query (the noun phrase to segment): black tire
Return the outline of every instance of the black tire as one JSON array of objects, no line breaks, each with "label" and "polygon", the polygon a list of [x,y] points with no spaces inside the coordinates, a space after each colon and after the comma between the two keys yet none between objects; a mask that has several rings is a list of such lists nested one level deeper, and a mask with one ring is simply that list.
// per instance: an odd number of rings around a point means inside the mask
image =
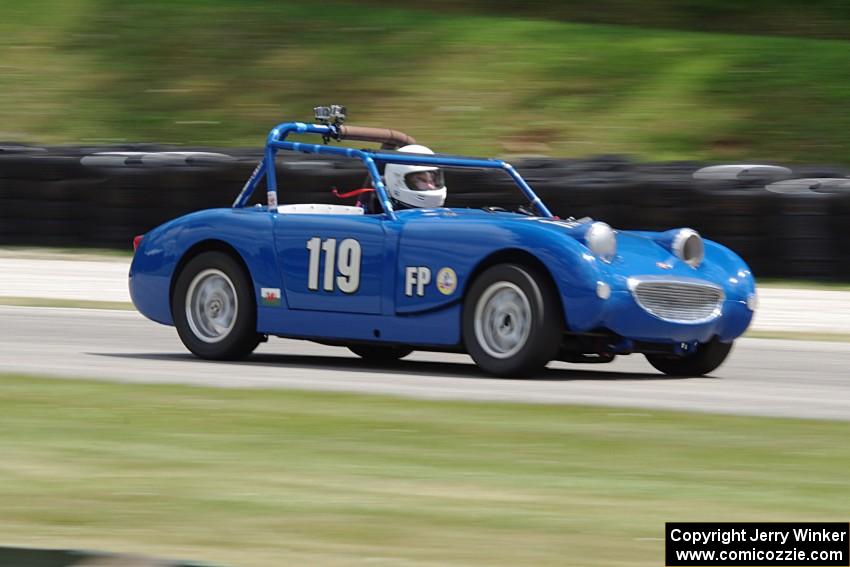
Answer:
[{"label": "black tire", "polygon": [[[172,314],[175,326],[184,345],[193,353],[201,358],[219,360],[229,360],[242,358],[253,352],[262,338],[256,331],[256,304],[252,284],[242,265],[226,253],[215,251],[202,253],[188,262],[178,276],[172,295]],[[209,298],[205,305],[201,305],[203,296]]]},{"label": "black tire", "polygon": [[401,359],[413,352],[413,349],[399,346],[383,345],[352,345],[347,348],[355,354],[367,361],[380,363],[391,362]]},{"label": "black tire", "polygon": [[[477,277],[471,286],[464,302],[463,317],[463,338],[466,349],[478,366],[488,373],[503,377],[526,377],[539,372],[558,353],[563,331],[563,313],[558,295],[548,277],[528,267],[514,264],[500,264],[489,268]],[[503,299],[499,302],[492,302],[498,296]],[[499,310],[498,303],[508,306]]]},{"label": "black tire", "polygon": [[719,367],[725,360],[731,351],[733,343],[723,343],[714,339],[708,343],[700,344],[696,352],[685,356],[676,356],[653,354],[646,354],[645,357],[652,366],[665,374],[672,376],[702,376],[710,373]]}]

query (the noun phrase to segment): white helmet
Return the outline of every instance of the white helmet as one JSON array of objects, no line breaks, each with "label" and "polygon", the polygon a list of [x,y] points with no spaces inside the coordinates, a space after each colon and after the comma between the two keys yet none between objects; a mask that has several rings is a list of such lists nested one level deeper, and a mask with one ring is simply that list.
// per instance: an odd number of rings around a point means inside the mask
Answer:
[{"label": "white helmet", "polygon": [[[443,206],[447,192],[443,177],[442,171],[439,167],[420,165],[408,165],[389,163],[385,167],[385,182],[389,197],[405,206],[419,208],[438,208]],[[399,148],[399,152],[426,154],[435,154],[431,149],[421,145],[410,145]]]}]

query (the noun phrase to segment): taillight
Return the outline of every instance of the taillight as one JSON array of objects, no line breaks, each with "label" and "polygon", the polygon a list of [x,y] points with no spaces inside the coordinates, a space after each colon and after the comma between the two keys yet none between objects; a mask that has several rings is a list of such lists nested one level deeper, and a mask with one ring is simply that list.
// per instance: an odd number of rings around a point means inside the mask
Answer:
[{"label": "taillight", "polygon": [[136,252],[142,241],[144,237],[144,234],[140,235],[138,235],[134,237],[133,242],[133,247],[134,253]]}]

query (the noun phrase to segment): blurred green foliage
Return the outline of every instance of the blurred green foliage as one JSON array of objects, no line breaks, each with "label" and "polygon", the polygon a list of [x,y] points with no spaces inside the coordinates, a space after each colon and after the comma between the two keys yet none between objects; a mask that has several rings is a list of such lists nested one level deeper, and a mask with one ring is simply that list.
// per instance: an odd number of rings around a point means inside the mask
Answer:
[{"label": "blurred green foliage", "polygon": [[849,423],[820,420],[767,419],[613,408],[422,401],[316,392],[223,389],[105,383],[0,375],[0,503],[0,528],[5,542],[28,546],[90,548],[189,558],[227,565],[291,565],[494,566],[507,565],[656,566],[662,564],[665,521],[846,521],[850,498],[847,488]]},{"label": "blurred green foliage", "polygon": [[[846,162],[850,138],[850,50],[843,40],[702,33],[630,26],[567,23],[571,5],[505,3],[499,12],[475,2],[464,9],[418,10],[384,2],[311,5],[293,2],[160,0],[140,3],[100,0],[20,2],[0,0],[0,52],[0,139],[40,143],[162,142],[193,145],[260,146],[271,125],[286,120],[309,120],[314,104],[341,103],[350,107],[350,123],[398,128],[443,152],[475,154],[534,154],[578,156],[617,152],[653,159],[743,159],[794,162]],[[747,11],[741,22],[774,22],[758,31],[805,32],[808,27],[838,29],[847,9],[837,2],[812,7],[813,21],[806,20],[799,3],[787,2],[770,11],[760,4],[736,9],[730,1],[690,2],[674,8],[662,3],[632,4],[608,0],[605,22],[663,25],[693,29],[718,19],[698,14]],[[829,27],[818,27],[828,14],[836,15]]]},{"label": "blurred green foliage", "polygon": [[[470,0],[459,2],[451,0],[429,0],[428,9],[458,13],[492,15],[565,21],[622,25],[684,30],[763,35],[777,35],[841,39],[850,39],[850,4],[843,0],[649,0],[638,2],[631,0],[598,0],[591,2],[576,0]],[[365,0],[373,6],[392,6],[397,3],[386,0]]]}]

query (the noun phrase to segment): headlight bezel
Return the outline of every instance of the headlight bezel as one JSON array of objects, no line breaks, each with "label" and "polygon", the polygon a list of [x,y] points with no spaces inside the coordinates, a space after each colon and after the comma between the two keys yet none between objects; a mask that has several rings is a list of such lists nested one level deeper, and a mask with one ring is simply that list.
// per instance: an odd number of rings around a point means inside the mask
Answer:
[{"label": "headlight bezel", "polygon": [[598,221],[594,221],[590,226],[585,234],[584,241],[592,253],[601,260],[610,263],[616,255],[617,249],[617,243],[616,232],[611,226],[604,222]]},{"label": "headlight bezel", "polygon": [[673,239],[671,245],[672,252],[681,260],[694,269],[698,268],[704,260],[705,256],[705,246],[704,241],[700,234],[695,230],[690,228],[683,228],[678,230]]}]

